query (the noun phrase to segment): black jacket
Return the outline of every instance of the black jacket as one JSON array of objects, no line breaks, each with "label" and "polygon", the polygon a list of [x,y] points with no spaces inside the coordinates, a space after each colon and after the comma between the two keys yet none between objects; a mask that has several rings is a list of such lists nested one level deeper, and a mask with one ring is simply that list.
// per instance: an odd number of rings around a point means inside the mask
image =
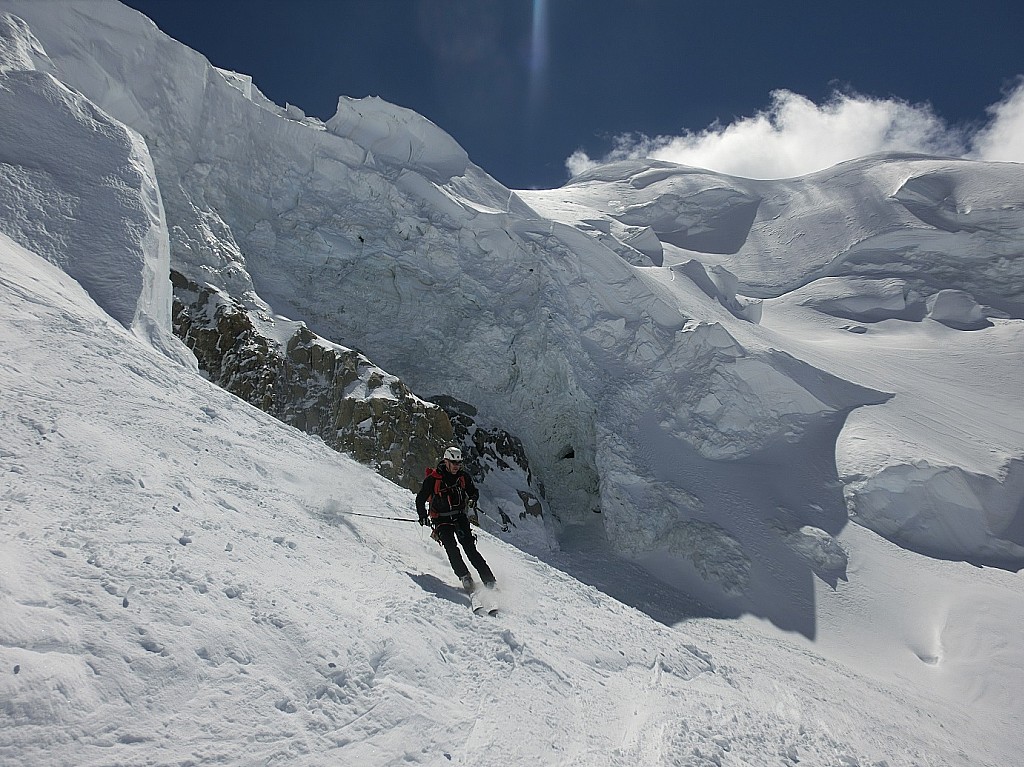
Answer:
[{"label": "black jacket", "polygon": [[479,491],[469,474],[462,467],[455,474],[448,472],[442,460],[437,467],[429,470],[416,497],[417,512],[421,520],[428,517],[432,520],[447,517],[452,517],[465,512],[469,500],[476,501],[479,497]]}]

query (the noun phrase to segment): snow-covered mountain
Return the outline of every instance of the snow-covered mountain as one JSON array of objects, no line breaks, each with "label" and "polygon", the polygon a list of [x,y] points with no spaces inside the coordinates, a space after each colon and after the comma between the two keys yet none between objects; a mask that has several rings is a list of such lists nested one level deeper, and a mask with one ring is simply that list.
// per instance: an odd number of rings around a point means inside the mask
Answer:
[{"label": "snow-covered mountain", "polygon": [[[1021,747],[1024,652],[1017,630],[1024,615],[1024,411],[1019,394],[1024,350],[1024,168],[909,155],[867,158],[800,179],[756,182],[657,162],[604,165],[553,191],[512,192],[488,177],[444,131],[414,113],[376,99],[344,99],[326,124],[267,101],[246,76],[221,71],[117,2],[0,3],[0,143],[0,228],[5,446],[3,602],[4,717],[0,759],[27,763],[184,762],[670,764],[1011,764]],[[461,604],[439,552],[416,527],[350,515],[411,516],[410,495],[211,386],[217,354],[192,356],[171,334],[171,269],[191,328],[248,339],[247,382],[270,411],[313,432],[346,409],[338,445],[403,474],[445,430],[443,419],[410,437],[413,420],[440,418],[426,398],[445,404],[457,434],[498,467],[498,443],[519,462],[485,476],[483,500],[522,523],[510,536],[545,564],[485,534],[502,582],[506,623],[481,625]]]},{"label": "snow-covered mountain", "polygon": [[[868,619],[875,598],[901,607],[890,634],[842,632],[846,650],[786,639],[757,622],[703,620],[675,593],[652,584],[625,563],[591,559],[589,577],[636,604],[630,607],[483,532],[480,545],[500,578],[504,614],[495,620],[472,615],[439,549],[418,526],[351,515],[409,516],[409,493],[314,440],[273,419],[150,349],[118,324],[67,274],[0,234],[0,320],[4,490],[0,507],[0,757],[2,765],[221,764],[627,765],[718,764],[1006,765],[1020,746],[1019,580],[1006,571],[987,571],[984,578],[963,565],[924,559],[856,532],[853,580],[839,591],[855,624]],[[941,583],[943,600],[928,591]]]}]

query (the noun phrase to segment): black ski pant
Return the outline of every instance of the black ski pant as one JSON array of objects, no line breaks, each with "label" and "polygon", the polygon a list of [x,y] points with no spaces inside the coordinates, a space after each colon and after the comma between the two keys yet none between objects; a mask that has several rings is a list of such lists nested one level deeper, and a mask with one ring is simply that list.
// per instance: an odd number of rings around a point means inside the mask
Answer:
[{"label": "black ski pant", "polygon": [[493,583],[495,579],[488,565],[476,547],[476,538],[471,529],[467,514],[461,513],[450,519],[434,522],[437,539],[441,542],[447,554],[455,575],[460,579],[469,574],[469,570],[461,554],[458,543],[464,549],[467,557],[479,574],[481,579],[485,584]]}]

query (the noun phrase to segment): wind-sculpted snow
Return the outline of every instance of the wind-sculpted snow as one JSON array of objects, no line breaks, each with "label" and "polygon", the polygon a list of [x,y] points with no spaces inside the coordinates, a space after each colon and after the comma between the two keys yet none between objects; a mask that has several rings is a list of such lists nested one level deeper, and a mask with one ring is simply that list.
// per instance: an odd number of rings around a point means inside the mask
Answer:
[{"label": "wind-sculpted snow", "polygon": [[0,231],[41,254],[79,281],[99,305],[118,321],[174,356],[183,357],[170,334],[169,246],[157,182],[147,147],[138,134],[110,117],[49,74],[35,69],[34,61],[46,61],[45,53],[21,20],[0,14],[0,49],[6,63],[0,65],[0,189]]},{"label": "wind-sculpted snow", "polygon": [[326,124],[328,130],[365,148],[374,160],[380,160],[401,168],[411,168],[442,185],[455,176],[462,176],[467,171],[469,160],[465,150],[446,133],[416,113],[391,104],[375,97],[359,100],[343,97],[339,100],[337,112]]},{"label": "wind-sculpted snow", "polygon": [[[953,421],[977,444],[986,436],[966,415],[946,418],[946,404],[921,395],[928,366],[912,355],[896,364],[895,345],[924,356],[935,329],[979,338],[953,341],[966,368],[1008,340],[1016,342],[1022,284],[1018,167],[906,156],[867,158],[798,180],[751,181],[663,163],[622,163],[592,170],[559,190],[513,193],[469,163],[448,135],[421,117],[379,101],[343,102],[329,126],[268,102],[248,78],[218,70],[135,15],[109,3],[72,4],[73,14],[53,14],[38,4],[4,0],[27,19],[64,81],[143,134],[151,148],[168,221],[174,267],[190,280],[224,292],[250,311],[292,316],[326,339],[359,350],[425,398],[445,395],[473,405],[491,424],[519,436],[546,505],[563,529],[598,523],[613,546],[727,610],[751,610],[813,636],[815,618],[779,607],[779,595],[804,606],[816,575],[833,556],[808,555],[805,527],[839,537],[852,513],[870,525],[875,476],[941,454],[941,464],[992,479],[1002,488],[1001,507],[1012,508],[1016,485],[1006,483],[1006,462],[1023,458],[1024,437],[1009,424],[994,432],[991,452],[960,458],[946,431]],[[1012,565],[1020,560],[997,523],[974,536],[933,532],[943,544],[879,523],[871,528],[913,547]],[[1009,377],[1018,351],[988,361],[995,380]],[[858,361],[874,352],[889,365],[862,371]],[[966,377],[946,392],[952,400],[970,396]],[[883,443],[891,423],[900,435],[897,451]],[[1019,412],[1019,404],[987,393],[997,405]],[[916,517],[927,493],[912,497]],[[845,419],[867,426],[855,436]],[[936,209],[938,228],[921,214]]]},{"label": "wind-sculpted snow", "polygon": [[909,286],[906,280],[898,278],[874,279],[859,277],[824,277],[790,293],[791,299],[825,314],[872,324],[887,319],[921,320],[927,311],[923,297]]},{"label": "wind-sculpted snow", "polygon": [[985,316],[983,307],[979,306],[970,294],[964,291],[951,289],[939,291],[928,298],[926,304],[928,317],[953,328],[964,330],[975,330],[984,328],[992,325]]},{"label": "wind-sculpted snow", "polygon": [[1014,459],[1007,465],[1005,476],[1000,479],[974,474],[959,467],[929,465],[927,461],[889,466],[871,477],[851,477],[846,491],[855,501],[856,518],[858,522],[909,548],[934,556],[957,558],[965,557],[980,562],[1017,567],[1024,556],[1024,515],[1021,504],[1024,493],[1024,461]]},{"label": "wind-sculpted snow", "polygon": [[52,65],[48,57],[26,23],[21,19],[8,13],[0,13],[0,74],[5,74],[10,72],[39,70],[44,71],[52,71]]},{"label": "wind-sculpted snow", "polygon": [[664,243],[666,265],[696,258],[707,264],[721,264],[738,277],[740,294],[758,297],[774,297],[821,277],[855,275],[883,279],[901,276],[925,297],[944,288],[964,289],[978,300],[1018,318],[1024,315],[1024,166],[1013,163],[984,163],[910,155],[881,155],[845,163],[809,176],[784,181],[754,181],[658,161],[616,163],[586,171],[559,190],[521,193],[541,213],[606,219],[650,226]]},{"label": "wind-sculpted snow", "polygon": [[965,232],[985,232],[998,237],[1019,238],[1024,232],[1024,192],[1020,192],[1021,176],[1021,165],[1012,163],[992,164],[983,178],[976,172],[972,163],[931,163],[926,164],[900,185],[892,196],[916,217],[930,226],[950,233]]},{"label": "wind-sculpted snow", "polygon": [[[1024,521],[1020,465],[1024,440],[1018,391],[1024,340],[1022,322],[992,318],[979,330],[959,330],[950,317],[922,319],[924,307],[916,303],[911,321],[900,307],[903,288],[899,283],[852,282],[846,277],[839,289],[831,290],[838,303],[812,310],[807,306],[814,293],[807,288],[766,304],[765,324],[786,330],[800,356],[845,378],[895,393],[884,404],[852,411],[835,444],[835,460],[850,518],[909,548],[929,554],[1019,568],[1024,557],[1020,531]],[[844,322],[843,318],[860,319],[858,323]]]}]

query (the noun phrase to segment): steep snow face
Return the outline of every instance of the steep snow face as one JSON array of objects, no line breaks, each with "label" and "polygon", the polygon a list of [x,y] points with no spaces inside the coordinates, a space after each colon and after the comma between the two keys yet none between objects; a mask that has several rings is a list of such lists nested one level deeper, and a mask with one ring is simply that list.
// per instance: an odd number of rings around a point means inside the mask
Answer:
[{"label": "steep snow face", "polygon": [[[426,153],[421,172],[395,165],[399,144],[437,138],[424,120],[409,128],[410,114],[368,102],[368,118],[355,121],[356,106],[344,101],[333,129],[369,143],[365,146],[267,105],[257,92],[216,70],[129,11],[106,3],[74,5],[75,25],[35,4],[12,5],[42,29],[66,78],[106,108],[138,126],[153,146],[172,233],[176,268],[198,284],[209,282],[247,304],[304,320],[318,333],[366,352],[425,394],[447,394],[478,405],[524,436],[535,467],[549,466],[570,446],[578,446],[578,467],[545,482],[560,508],[590,507],[596,491],[591,416],[579,417],[589,404],[574,380],[579,365],[566,362],[562,330],[550,331],[542,293],[549,291],[560,316],[567,312],[554,287],[548,287],[544,249],[536,244],[552,227],[546,220],[509,235],[508,215],[530,213],[512,194],[472,167],[443,187],[433,182],[459,168],[450,139]],[[124,59],[110,51],[109,38],[125,35]],[[407,138],[380,138],[394,126]],[[496,382],[488,373],[495,366],[502,374]]]},{"label": "steep snow face", "polygon": [[453,177],[465,175],[469,164],[468,155],[457,142],[435,125],[416,113],[389,103],[375,97],[356,99],[340,97],[336,114],[325,124],[328,131],[364,147],[377,160],[403,168],[409,168],[438,183],[444,184]]},{"label": "steep snow face", "polygon": [[[817,305],[873,319],[875,297],[883,313],[904,300],[892,318],[906,322],[916,310],[955,322],[978,319],[972,309],[931,298],[943,289],[969,290],[999,339],[1016,331],[982,303],[1014,313],[1021,289],[1015,167],[895,157],[868,160],[788,182],[752,182],[654,162],[597,169],[558,191],[513,194],[464,160],[449,138],[422,118],[375,101],[342,102],[330,127],[267,101],[245,76],[221,72],[132,12],[108,3],[71,4],[72,13],[52,14],[44,4],[4,1],[28,20],[65,80],[144,134],[151,146],[170,223],[175,267],[198,284],[208,283],[251,308],[289,315],[329,339],[359,349],[425,396],[441,394],[472,404],[521,439],[549,504],[568,527],[599,519],[613,545],[660,568],[709,600],[763,612],[766,592],[806,596],[813,574],[831,581],[843,575],[827,541],[805,527],[836,536],[859,507],[881,533],[923,549],[936,548],[910,525],[886,525],[881,494],[868,501],[870,478],[929,456],[936,441],[947,467],[962,465],[942,431],[944,403],[902,405],[925,387],[907,383],[927,366],[868,374],[829,351],[836,336],[857,337],[811,306],[764,314],[750,296],[772,296],[832,274],[871,277],[838,296],[822,283]],[[1024,456],[1024,436],[1006,427],[994,451],[976,463],[1004,492],[995,523],[973,536],[940,535],[947,555],[1017,560],[1011,515],[1016,483],[1006,483],[1008,462]],[[877,422],[895,411],[908,436],[898,457],[878,461],[886,434]],[[870,455],[848,448],[843,422],[849,412],[870,422]],[[951,184],[958,203],[929,223],[920,213],[946,204],[937,196]],[[929,340],[931,320],[910,329],[915,348]],[[873,350],[887,347],[888,333],[859,333]],[[1015,361],[1005,358],[995,366],[1003,379]],[[836,469],[837,442],[842,455],[859,456]],[[951,386],[953,399],[969,393]]]},{"label": "steep snow face", "polygon": [[0,19],[0,112],[6,116],[0,125],[0,231],[41,254],[79,281],[101,307],[121,323],[180,359],[187,357],[170,334],[169,242],[156,177],[146,144],[136,132],[115,120],[49,74],[35,69],[35,62],[48,63],[44,53],[23,22],[5,13]]},{"label": "steep snow face", "polygon": [[52,71],[52,64],[39,42],[34,36],[26,23],[21,19],[8,13],[1,13],[0,18],[0,72],[5,74],[12,71],[30,71],[38,69],[42,71]]}]

